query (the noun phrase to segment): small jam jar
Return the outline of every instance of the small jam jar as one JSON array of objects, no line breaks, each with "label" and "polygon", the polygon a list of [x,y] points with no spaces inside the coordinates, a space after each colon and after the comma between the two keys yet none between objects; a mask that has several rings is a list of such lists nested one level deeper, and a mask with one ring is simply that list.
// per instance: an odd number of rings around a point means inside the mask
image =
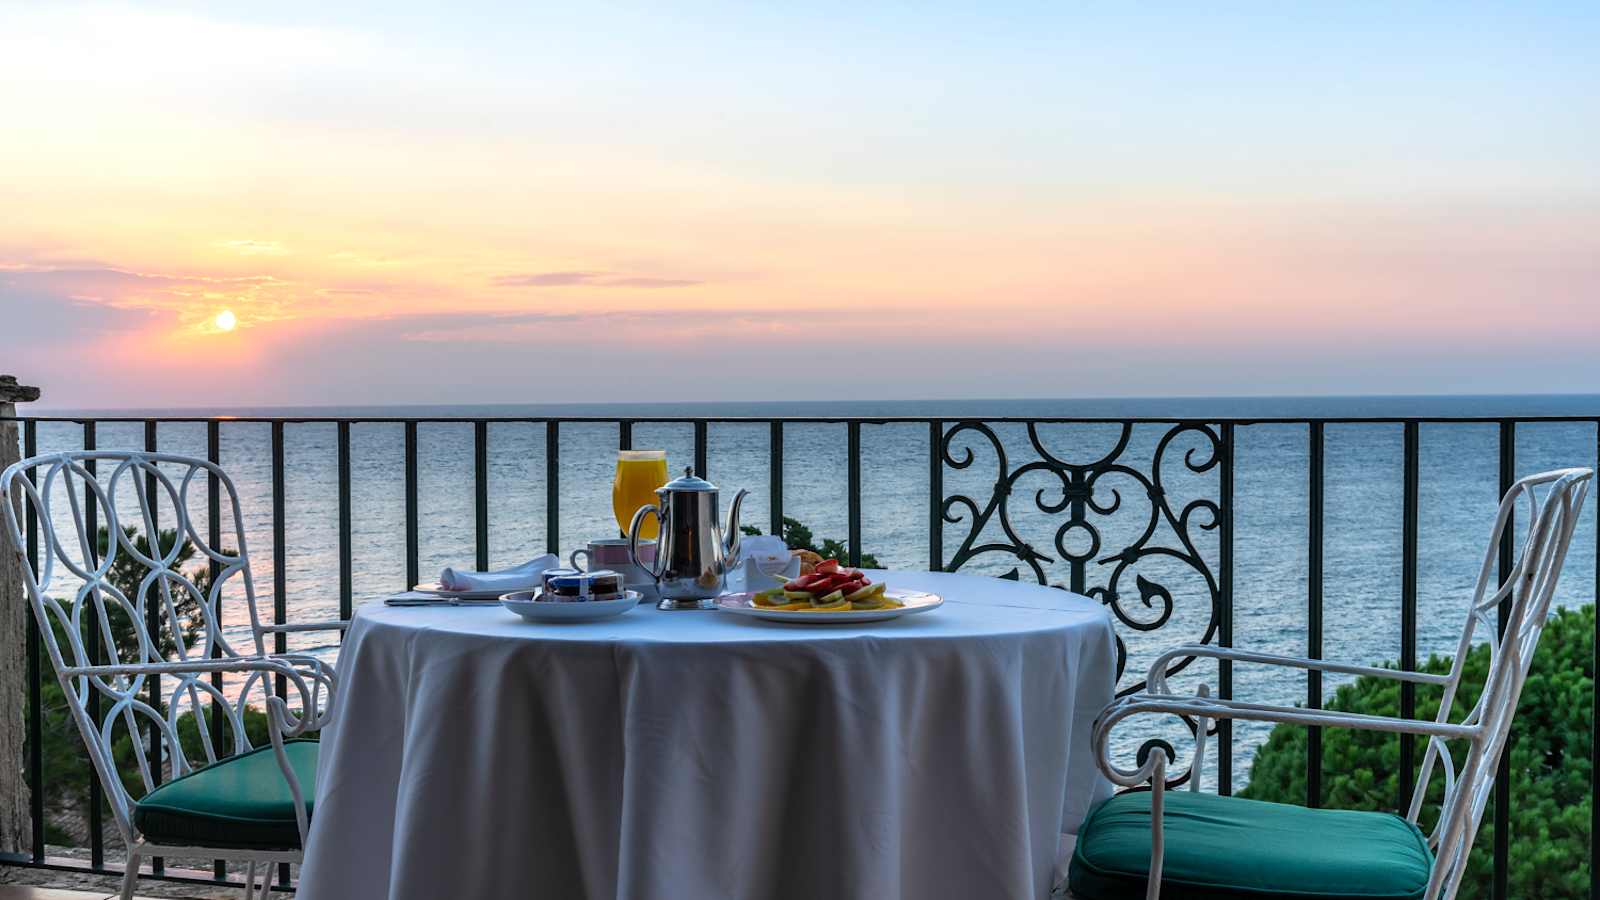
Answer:
[{"label": "small jam jar", "polygon": [[543,591],[546,596],[541,598],[556,602],[577,602],[591,600],[610,600],[621,596],[624,591],[623,574],[610,570],[596,570],[585,572],[572,569],[552,569],[543,574]]}]

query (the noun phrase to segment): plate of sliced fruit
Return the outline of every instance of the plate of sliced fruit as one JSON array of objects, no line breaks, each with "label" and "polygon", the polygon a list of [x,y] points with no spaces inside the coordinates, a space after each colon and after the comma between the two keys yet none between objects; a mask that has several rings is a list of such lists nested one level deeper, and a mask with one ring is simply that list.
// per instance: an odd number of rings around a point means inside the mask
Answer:
[{"label": "plate of sliced fruit", "polygon": [[940,596],[928,592],[890,588],[883,581],[875,582],[859,570],[844,567],[834,560],[823,560],[813,573],[777,585],[764,591],[726,594],[717,599],[717,609],[724,612],[777,621],[812,623],[838,623],[879,621],[930,611],[944,603]]}]

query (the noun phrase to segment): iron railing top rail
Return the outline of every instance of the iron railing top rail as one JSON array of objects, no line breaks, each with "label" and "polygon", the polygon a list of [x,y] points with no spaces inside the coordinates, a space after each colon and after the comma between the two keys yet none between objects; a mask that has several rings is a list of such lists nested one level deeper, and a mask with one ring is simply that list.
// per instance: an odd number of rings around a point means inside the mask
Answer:
[{"label": "iron railing top rail", "polygon": [[1408,424],[1591,423],[1600,420],[1599,410],[1589,414],[1536,415],[1310,416],[991,416],[962,414],[906,416],[839,415],[835,416],[797,415],[744,416],[734,415],[623,415],[393,416],[323,416],[289,415],[280,416],[130,415],[99,416],[86,414],[19,416],[12,421],[73,424],[114,422],[306,424],[344,422],[386,424],[556,423],[591,424],[633,423],[692,424],[696,423],[763,424],[778,422],[802,424],[923,424],[940,421],[952,423],[967,422],[1034,424],[1226,424],[1237,425],[1278,424]]}]

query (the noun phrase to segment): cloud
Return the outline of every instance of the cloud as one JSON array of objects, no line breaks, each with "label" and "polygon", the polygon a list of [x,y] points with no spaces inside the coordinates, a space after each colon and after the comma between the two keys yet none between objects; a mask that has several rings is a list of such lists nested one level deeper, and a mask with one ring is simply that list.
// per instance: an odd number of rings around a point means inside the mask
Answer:
[{"label": "cloud", "polygon": [[494,279],[495,284],[508,287],[525,286],[536,286],[540,287],[553,286],[583,285],[594,283],[594,279],[601,277],[600,273],[577,271],[559,271],[553,272],[501,276]]},{"label": "cloud", "polygon": [[[152,309],[112,306],[82,291],[64,290],[65,282],[55,277],[35,278],[36,274],[55,276],[69,273],[10,272],[0,272],[0,320],[8,322],[7,343],[50,345],[60,345],[116,333],[137,331],[169,316]],[[79,286],[93,285],[102,289],[114,283],[127,283],[126,279],[114,277],[125,273],[103,273],[72,273],[92,276],[75,281]]]},{"label": "cloud", "polygon": [[0,269],[0,285],[12,292],[34,292],[122,305],[163,306],[182,302],[198,291],[245,290],[281,284],[278,279],[263,275],[217,277],[142,273],[106,267],[45,268],[17,266]]},{"label": "cloud", "polygon": [[280,256],[288,253],[287,249],[278,241],[246,239],[218,241],[214,246],[223,249],[230,250],[244,256]]},{"label": "cloud", "polygon": [[676,307],[667,309],[499,312],[489,311],[395,316],[363,320],[367,336],[383,335],[386,340],[464,346],[469,344],[526,346],[529,341],[554,339],[591,347],[599,334],[612,343],[634,341],[642,345],[667,337],[710,338],[726,340],[771,337],[809,329],[811,320],[825,312],[816,309],[778,314],[770,310],[744,309],[695,310]]},{"label": "cloud", "polygon": [[618,278],[605,282],[605,286],[637,288],[666,288],[692,286],[703,283],[695,280],[645,277],[629,277],[625,278]]},{"label": "cloud", "polygon": [[554,271],[500,276],[494,279],[495,285],[503,287],[546,287],[573,286],[651,289],[686,287],[702,284],[701,280],[637,276],[620,276],[612,273],[589,271]]},{"label": "cloud", "polygon": [[76,338],[145,331],[159,325],[164,336],[179,328],[209,332],[211,319],[222,308],[233,309],[241,322],[254,324],[293,316],[302,288],[293,282],[262,275],[218,276],[132,272],[110,266],[92,264],[69,268],[6,265],[0,272],[0,322],[9,318],[19,323],[15,331],[41,341],[58,341],[70,345]]},{"label": "cloud", "polygon": [[[911,382],[928,377],[925,369],[906,359],[888,359],[881,335],[894,331],[890,324],[868,329],[835,346],[814,349],[804,367],[772,367],[771,362],[794,337],[811,333],[814,310],[793,318],[762,309],[686,310],[680,309],[491,312],[466,310],[452,312],[284,321],[261,326],[252,337],[259,356],[247,363],[226,362],[213,365],[183,402],[227,408],[288,403],[355,404],[554,402],[638,399],[641,360],[647,360],[652,390],[685,397],[705,397],[704,348],[714,345],[732,371],[772,375],[797,382],[779,389],[760,376],[733,379],[735,391],[744,396],[788,396],[792,391],[833,390],[825,381],[858,379],[861,370],[850,365],[870,352],[885,371]],[[780,330],[756,333],[747,325],[761,321]],[[67,390],[56,390],[56,403],[71,403]]]},{"label": "cloud", "polygon": [[39,269],[19,267],[7,270],[0,280],[0,294],[12,296],[28,295],[52,295],[75,299],[100,302],[120,298],[128,292],[169,289],[183,280],[156,275],[146,275],[109,268],[84,267]]},{"label": "cloud", "polygon": [[112,305],[99,298],[116,295],[119,287],[140,286],[139,277],[111,271],[40,272],[0,268],[0,369],[19,375],[24,382],[42,386],[46,403],[72,397],[84,405],[127,402],[140,390],[166,384],[158,378],[148,378],[144,368],[160,360],[145,348],[144,337],[172,329],[177,314],[148,306]]}]

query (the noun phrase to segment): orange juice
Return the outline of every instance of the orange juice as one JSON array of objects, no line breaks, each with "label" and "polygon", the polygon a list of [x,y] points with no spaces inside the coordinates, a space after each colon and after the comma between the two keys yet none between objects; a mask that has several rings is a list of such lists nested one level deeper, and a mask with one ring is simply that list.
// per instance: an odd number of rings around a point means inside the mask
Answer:
[{"label": "orange juice", "polygon": [[[626,534],[639,507],[656,505],[658,499],[655,492],[669,480],[666,454],[664,450],[623,450],[618,453],[613,491],[613,510],[622,532]],[[659,529],[656,519],[652,517],[646,519],[641,525],[639,537],[643,539],[656,539]]]}]

